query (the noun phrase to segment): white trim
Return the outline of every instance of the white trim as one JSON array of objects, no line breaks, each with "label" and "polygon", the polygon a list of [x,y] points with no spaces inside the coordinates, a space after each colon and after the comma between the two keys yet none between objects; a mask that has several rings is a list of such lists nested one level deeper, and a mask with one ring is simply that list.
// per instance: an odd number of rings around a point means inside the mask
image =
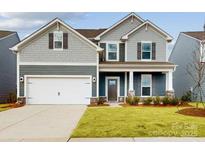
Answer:
[{"label": "white trim", "polygon": [[181,34],[187,37],[195,40],[201,42],[202,40],[196,38],[186,34],[182,32],[179,34]]},{"label": "white trim", "polygon": [[100,37],[114,28],[126,20],[130,17],[132,16],[136,17],[139,21],[144,22],[144,20],[140,17],[134,13],[133,12],[129,14],[125,17],[116,23],[106,30],[97,36],[96,35],[95,40],[100,40]]},{"label": "white trim", "polygon": [[129,91],[134,91],[134,72],[133,71],[129,71]]},{"label": "white trim", "polygon": [[[141,97],[148,97],[152,96],[152,74],[141,74]],[[148,96],[143,96],[142,93],[142,88],[145,87],[145,86],[142,87],[142,79],[144,75],[149,75],[150,77],[150,86],[146,86],[148,87],[150,87],[150,95]]]},{"label": "white trim", "polygon": [[128,53],[127,54],[128,48],[127,41],[125,41],[125,62],[128,61],[128,57],[127,59],[128,55],[127,57]]},{"label": "white trim", "polygon": [[126,72],[130,71],[137,72],[167,72],[171,70],[174,70],[172,69],[165,69],[167,68],[163,69],[151,69],[141,68],[137,69],[133,68],[126,68],[128,69],[124,68],[112,68],[114,69],[110,68],[100,68],[99,71],[102,72]]},{"label": "white trim", "polygon": [[98,64],[96,63],[74,63],[70,62],[72,63],[66,62],[19,62],[19,65],[58,65],[73,66],[95,66]]},{"label": "white trim", "polygon": [[20,70],[19,63],[20,59],[19,61],[20,57],[19,59],[19,53],[16,53],[16,55],[17,63],[16,61],[17,65],[16,63],[17,69],[17,74],[16,78],[17,82],[17,99],[20,95],[20,81],[19,83],[20,77],[18,76],[20,76],[19,72],[20,74],[19,68]]},{"label": "white trim", "polygon": [[92,76],[90,75],[24,75],[24,97],[28,98],[27,97],[27,82],[28,78],[90,78],[91,87],[90,91],[91,89],[91,98],[92,96],[92,87],[93,89],[92,84]]},{"label": "white trim", "polygon": [[127,87],[127,72],[125,72],[125,82],[124,80],[125,84],[124,91],[124,96],[127,97],[127,92],[128,94]]},{"label": "white trim", "polygon": [[[152,41],[141,41],[141,61],[152,61]],[[150,59],[144,59],[142,58],[143,52],[143,44],[145,43],[149,43],[150,45]]]},{"label": "white trim", "polygon": [[31,40],[29,39],[31,39],[40,33],[45,30],[50,26],[56,23],[57,22],[58,24],[58,22],[64,26],[78,36],[84,40],[95,48],[96,48],[97,51],[102,51],[103,49],[96,45],[96,44],[89,40],[78,32],[71,27],[67,24],[65,23],[61,20],[57,18],[55,19],[46,25],[35,32],[28,37],[23,40],[19,43],[13,47],[12,46],[11,50],[16,51],[20,50],[19,49],[19,46],[23,45],[26,42]]},{"label": "white trim", "polygon": [[105,93],[108,101],[109,101],[108,98],[108,79],[117,79],[117,103],[118,101],[118,97],[120,97],[120,77],[116,76],[106,76],[105,79],[106,80],[105,85],[106,86],[105,89],[106,90]]},{"label": "white trim", "polygon": [[143,26],[147,24],[151,25],[153,27],[166,36],[166,38],[164,37],[167,41],[171,41],[173,38],[173,37],[169,35],[169,34],[165,32],[161,29],[157,27],[157,26],[150,22],[151,21],[146,20],[145,22],[140,25],[129,32],[123,36],[122,35],[122,39],[127,40],[129,36],[129,35],[138,30]]},{"label": "white trim", "polygon": [[[119,61],[119,43],[121,42],[117,41],[107,41],[106,44],[106,61]],[[116,44],[117,45],[117,49],[116,53],[117,55],[117,59],[115,60],[110,60],[109,57],[109,53],[108,48],[109,44]],[[111,52],[112,52],[112,51],[111,50]],[[113,51],[113,53],[114,53],[114,52]]]},{"label": "white trim", "polygon": [[96,97],[99,97],[99,54],[97,51],[97,59],[96,72],[97,76],[96,74]]}]

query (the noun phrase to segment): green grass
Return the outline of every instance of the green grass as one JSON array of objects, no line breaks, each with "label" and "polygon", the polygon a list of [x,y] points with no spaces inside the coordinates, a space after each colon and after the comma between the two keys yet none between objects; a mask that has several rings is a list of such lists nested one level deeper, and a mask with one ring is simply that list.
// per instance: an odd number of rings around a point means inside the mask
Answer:
[{"label": "green grass", "polygon": [[101,107],[97,108],[88,108],[81,119],[73,133],[71,137],[145,137],[168,136],[178,136],[176,137],[185,136],[190,136],[205,137],[205,118],[201,117],[194,117],[181,115],[177,113],[176,114],[177,108],[175,107],[118,107]]},{"label": "green grass", "polygon": [[11,109],[11,108],[10,104],[0,104],[0,112],[3,111],[10,109]]}]

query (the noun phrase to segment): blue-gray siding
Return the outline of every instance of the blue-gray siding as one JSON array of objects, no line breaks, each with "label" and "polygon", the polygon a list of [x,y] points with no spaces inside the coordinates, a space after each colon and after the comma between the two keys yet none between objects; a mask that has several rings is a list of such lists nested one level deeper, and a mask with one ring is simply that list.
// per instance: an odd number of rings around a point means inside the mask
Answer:
[{"label": "blue-gray siding", "polygon": [[120,96],[124,96],[124,91],[125,77],[125,73],[123,72],[115,72],[117,73],[113,72],[100,72],[99,75],[100,80],[99,81],[99,96],[106,96],[105,91],[106,87],[105,89],[105,79],[106,81],[105,77],[107,76],[107,77],[111,76],[120,77]]},{"label": "blue-gray siding", "polygon": [[[8,95],[9,93],[14,92],[16,93],[16,55],[9,50],[9,49],[17,43],[19,42],[19,38],[17,34],[15,32],[14,34],[4,38],[0,39],[0,96]],[[2,99],[2,100],[0,99],[0,101],[6,101]]]},{"label": "blue-gray siding", "polygon": [[[31,65],[21,65],[20,68],[20,77],[22,77],[25,75],[92,75],[92,77],[96,77],[96,66],[53,66]],[[96,82],[94,83],[93,81],[92,86],[92,95],[93,97],[96,96]],[[20,96],[24,96],[24,84],[22,83],[20,83]]]},{"label": "blue-gray siding", "polygon": [[165,74],[159,73],[155,72],[157,73],[139,73],[135,72],[134,75],[134,83],[135,95],[137,96],[141,96],[141,74],[152,74],[152,96],[164,96],[165,94],[166,82],[166,78]]}]

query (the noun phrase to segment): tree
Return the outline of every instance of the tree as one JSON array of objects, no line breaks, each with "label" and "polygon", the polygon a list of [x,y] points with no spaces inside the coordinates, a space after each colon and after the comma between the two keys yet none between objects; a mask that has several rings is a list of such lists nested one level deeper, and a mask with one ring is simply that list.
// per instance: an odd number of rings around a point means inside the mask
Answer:
[{"label": "tree", "polygon": [[[203,33],[203,37],[204,39],[201,41],[200,46],[197,50],[193,51],[192,61],[189,61],[191,62],[187,64],[187,66],[186,70],[189,76],[190,76],[194,83],[193,91],[195,96],[197,100],[201,100],[200,101],[205,108],[203,101],[203,97],[205,97],[205,95],[203,87],[201,87],[205,84],[205,35],[205,31]],[[199,102],[197,101],[196,106],[198,109],[198,106]],[[205,27],[203,28],[205,29]]]}]

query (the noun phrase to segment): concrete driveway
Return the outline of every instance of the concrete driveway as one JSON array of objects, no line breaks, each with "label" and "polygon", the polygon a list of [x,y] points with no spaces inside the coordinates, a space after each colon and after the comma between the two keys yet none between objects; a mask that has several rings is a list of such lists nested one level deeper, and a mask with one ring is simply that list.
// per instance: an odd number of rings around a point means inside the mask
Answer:
[{"label": "concrete driveway", "polygon": [[83,105],[27,105],[23,107],[0,112],[0,141],[67,141],[72,132],[85,110],[87,106]]}]

